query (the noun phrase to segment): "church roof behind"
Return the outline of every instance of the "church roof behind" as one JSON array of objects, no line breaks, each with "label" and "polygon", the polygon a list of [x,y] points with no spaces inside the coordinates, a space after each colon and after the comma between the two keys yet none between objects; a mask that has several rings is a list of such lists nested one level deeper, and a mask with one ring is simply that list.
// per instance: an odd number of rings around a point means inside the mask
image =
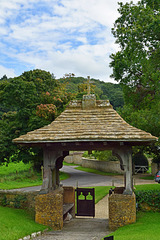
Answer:
[{"label": "church roof behind", "polygon": [[39,129],[32,131],[13,140],[13,142],[18,143],[26,144],[33,143],[46,143],[69,142],[93,141],[124,142],[149,142],[157,141],[157,138],[146,132],[131,126],[122,119],[119,114],[115,111],[111,105],[108,100],[96,100],[94,95],[85,95],[82,101],[78,100],[71,101],[65,111],[59,116],[50,124]]}]

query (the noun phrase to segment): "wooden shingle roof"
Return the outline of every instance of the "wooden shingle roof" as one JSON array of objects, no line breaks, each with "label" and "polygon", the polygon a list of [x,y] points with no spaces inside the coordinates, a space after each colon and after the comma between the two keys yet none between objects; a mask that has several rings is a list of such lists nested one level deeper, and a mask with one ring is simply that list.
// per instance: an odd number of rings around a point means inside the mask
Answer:
[{"label": "wooden shingle roof", "polygon": [[110,104],[108,100],[103,100],[95,101],[93,105],[88,107],[84,107],[83,101],[75,100],[70,102],[69,106],[67,107],[65,111],[50,124],[39,129],[29,132],[25,135],[20,136],[20,137],[13,140],[13,142],[25,144],[30,143],[46,143],[69,142],[99,141],[116,142],[145,142],[149,143],[157,140],[157,138],[146,132],[131,126],[123,120],[117,112],[113,108]]}]

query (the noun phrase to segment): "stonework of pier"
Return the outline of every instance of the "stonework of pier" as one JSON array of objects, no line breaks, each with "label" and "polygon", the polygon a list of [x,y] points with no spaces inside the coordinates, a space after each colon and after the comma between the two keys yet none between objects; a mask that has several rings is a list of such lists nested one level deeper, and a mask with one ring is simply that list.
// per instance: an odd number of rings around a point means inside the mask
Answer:
[{"label": "stonework of pier", "polygon": [[118,194],[114,194],[114,193],[109,196],[109,229],[114,231],[115,230],[118,228],[128,224],[134,223],[136,220],[136,200],[134,192],[132,195]]},{"label": "stonework of pier", "polygon": [[36,222],[44,225],[49,226],[55,230],[59,230],[62,229],[63,225],[63,190],[60,188],[52,192],[45,194],[41,194],[36,196],[35,203],[35,209],[36,213],[35,216],[35,220]]}]

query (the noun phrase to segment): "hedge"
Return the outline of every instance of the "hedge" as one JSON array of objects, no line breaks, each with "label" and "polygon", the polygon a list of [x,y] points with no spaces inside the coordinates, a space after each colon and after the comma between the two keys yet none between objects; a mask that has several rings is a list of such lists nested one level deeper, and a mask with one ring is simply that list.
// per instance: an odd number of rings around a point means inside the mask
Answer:
[{"label": "hedge", "polygon": [[148,211],[152,210],[153,211],[160,211],[160,191],[154,190],[143,190],[141,191],[135,191],[137,207],[138,210],[143,210]]}]

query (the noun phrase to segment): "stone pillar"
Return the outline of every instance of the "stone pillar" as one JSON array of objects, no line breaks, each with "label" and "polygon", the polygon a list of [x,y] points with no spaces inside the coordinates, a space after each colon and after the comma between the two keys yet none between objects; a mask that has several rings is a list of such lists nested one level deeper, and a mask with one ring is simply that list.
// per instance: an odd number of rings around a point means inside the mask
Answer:
[{"label": "stone pillar", "polygon": [[132,195],[118,194],[114,194],[113,192],[113,194],[109,196],[109,229],[112,231],[116,230],[118,228],[128,224],[134,223],[136,220],[136,200],[134,192]]},{"label": "stone pillar", "polygon": [[46,194],[41,194],[36,196],[35,201],[35,210],[36,212],[35,217],[35,221],[40,224],[42,224],[50,227],[55,230],[61,230],[63,227],[63,189],[61,188],[59,188],[55,190]]},{"label": "stone pillar", "polygon": [[113,154],[114,155],[116,155],[120,160],[121,164],[121,168],[124,169],[125,173],[125,187],[124,194],[127,194],[132,195],[133,189],[131,188],[133,188],[132,171],[132,148],[128,146],[121,146],[121,147],[114,149]]},{"label": "stone pillar", "polygon": [[156,176],[155,175],[160,169],[160,164],[158,163],[153,163],[152,161],[151,166],[151,172],[152,176]]},{"label": "stone pillar", "polygon": [[56,167],[56,161],[58,157],[62,155],[62,152],[60,151],[56,151],[51,148],[47,147],[46,146],[43,150],[43,181],[41,190],[41,194],[50,192],[51,191],[55,189],[56,189],[56,185],[57,179],[56,175],[60,173],[58,172],[57,174]]}]

